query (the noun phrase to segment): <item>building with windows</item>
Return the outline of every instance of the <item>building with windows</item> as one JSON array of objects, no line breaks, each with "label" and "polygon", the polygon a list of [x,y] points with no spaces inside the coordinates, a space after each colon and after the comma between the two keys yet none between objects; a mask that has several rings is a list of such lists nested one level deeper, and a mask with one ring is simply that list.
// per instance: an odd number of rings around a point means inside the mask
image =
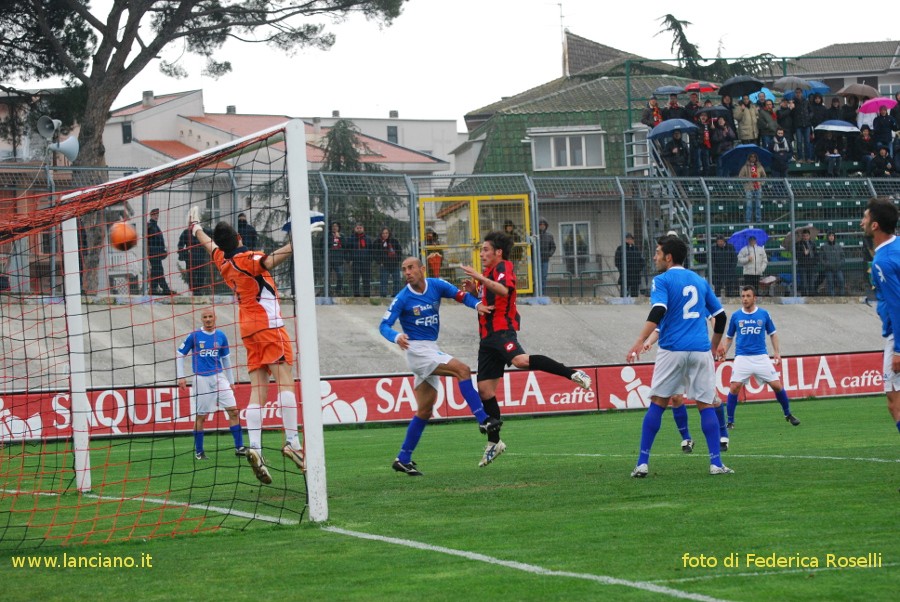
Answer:
[{"label": "building with windows", "polygon": [[[466,140],[466,134],[457,132],[457,123],[455,119],[410,119],[400,118],[398,111],[390,111],[388,118],[368,118],[350,117],[344,118],[352,122],[362,134],[429,155],[448,164],[446,170],[438,173],[456,173],[455,158],[452,151]],[[333,111],[331,117],[303,117],[304,121],[325,128],[331,127],[335,122],[342,118],[339,111]]]}]

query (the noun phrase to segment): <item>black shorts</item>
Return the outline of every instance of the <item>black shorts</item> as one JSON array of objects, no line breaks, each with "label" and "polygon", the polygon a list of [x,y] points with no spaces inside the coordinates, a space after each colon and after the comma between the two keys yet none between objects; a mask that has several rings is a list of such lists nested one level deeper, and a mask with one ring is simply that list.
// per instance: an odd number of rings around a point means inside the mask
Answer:
[{"label": "black shorts", "polygon": [[481,340],[478,355],[477,382],[502,378],[506,367],[511,365],[513,358],[526,353],[517,339],[517,333],[512,330],[506,330],[489,336]]}]

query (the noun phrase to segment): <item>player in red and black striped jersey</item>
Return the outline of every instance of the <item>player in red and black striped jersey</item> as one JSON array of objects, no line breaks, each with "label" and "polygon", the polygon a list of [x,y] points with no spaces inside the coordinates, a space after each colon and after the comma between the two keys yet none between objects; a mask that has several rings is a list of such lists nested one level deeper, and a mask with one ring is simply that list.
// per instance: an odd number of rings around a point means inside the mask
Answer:
[{"label": "player in red and black striped jersey", "polygon": [[[514,264],[508,259],[514,242],[504,232],[492,231],[485,236],[480,252],[483,274],[468,266],[460,266],[469,278],[463,284],[467,292],[480,295],[483,304],[495,308],[490,314],[479,315],[479,328],[481,339],[478,357],[478,390],[487,414],[499,420],[501,416],[496,394],[496,390],[507,366],[512,365],[520,369],[540,370],[568,378],[586,390],[591,389],[591,378],[583,371],[570,368],[546,356],[540,355],[528,355],[517,340],[517,332],[520,327],[520,318],[516,304],[516,280]],[[488,442],[479,466],[486,466],[505,450],[506,446],[500,439],[498,430],[488,434]]]}]

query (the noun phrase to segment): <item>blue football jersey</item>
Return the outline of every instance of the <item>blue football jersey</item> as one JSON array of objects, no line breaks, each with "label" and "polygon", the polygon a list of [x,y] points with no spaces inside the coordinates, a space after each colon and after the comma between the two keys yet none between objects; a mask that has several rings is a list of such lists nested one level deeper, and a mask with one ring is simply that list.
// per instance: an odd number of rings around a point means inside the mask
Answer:
[{"label": "blue football jersey", "polygon": [[439,311],[442,298],[454,299],[472,308],[478,303],[478,299],[440,278],[425,278],[425,290],[421,293],[416,292],[408,285],[401,290],[394,299],[382,319],[379,330],[388,341],[394,342],[400,333],[391,327],[399,319],[402,330],[410,340],[437,341],[440,325]]},{"label": "blue football jersey", "polygon": [[871,275],[876,294],[878,314],[882,322],[882,336],[886,337],[894,333],[894,352],[900,352],[900,239],[893,237],[877,248],[872,263]]},{"label": "blue football jersey", "polygon": [[653,278],[651,289],[651,306],[663,306],[666,312],[659,325],[659,348],[671,351],[710,351],[711,346],[706,318],[724,311],[708,282],[695,273],[680,266],[674,266]]},{"label": "blue football jersey", "polygon": [[202,376],[215,374],[223,371],[222,359],[230,354],[229,346],[226,335],[220,330],[210,333],[203,330],[199,330],[190,334],[178,349],[178,353],[184,356],[191,355],[193,373]]},{"label": "blue football jersey", "polygon": [[736,339],[735,356],[742,355],[748,356],[767,354],[766,341],[766,336],[776,332],[774,324],[767,310],[757,307],[754,312],[748,313],[742,308],[732,314],[727,333],[727,338]]}]

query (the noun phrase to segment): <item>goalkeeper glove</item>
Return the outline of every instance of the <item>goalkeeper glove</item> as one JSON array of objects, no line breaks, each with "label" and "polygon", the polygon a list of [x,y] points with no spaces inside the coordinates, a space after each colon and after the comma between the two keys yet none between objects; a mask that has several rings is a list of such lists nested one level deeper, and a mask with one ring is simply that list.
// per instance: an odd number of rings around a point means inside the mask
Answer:
[{"label": "goalkeeper glove", "polygon": [[187,216],[188,228],[192,235],[195,235],[197,229],[201,228],[200,221],[200,210],[198,206],[195,205],[191,207]]},{"label": "goalkeeper glove", "polygon": [[[310,230],[311,234],[321,233],[324,229],[324,214],[316,211],[310,211]],[[282,227],[283,232],[290,234],[291,230],[291,219],[289,218]]]}]

